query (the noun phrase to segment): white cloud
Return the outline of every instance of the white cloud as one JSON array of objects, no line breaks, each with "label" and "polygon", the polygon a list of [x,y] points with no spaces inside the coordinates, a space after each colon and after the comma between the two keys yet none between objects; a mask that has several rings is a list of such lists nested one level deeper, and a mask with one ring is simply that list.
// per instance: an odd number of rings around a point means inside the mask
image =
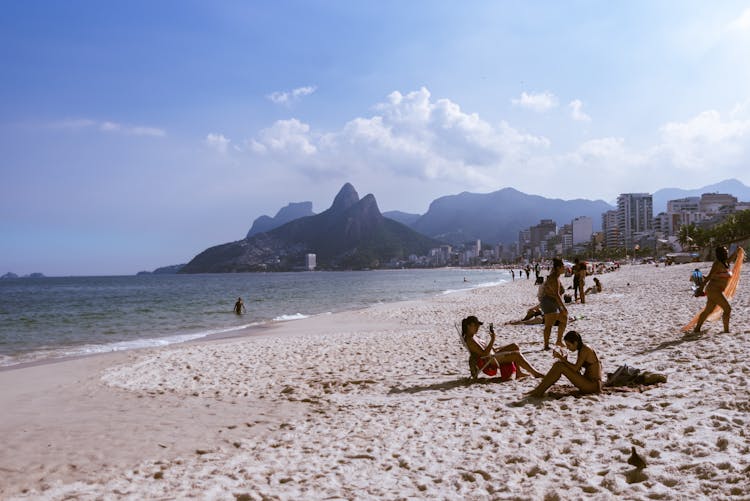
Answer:
[{"label": "white cloud", "polygon": [[558,106],[558,101],[555,95],[547,91],[537,94],[522,92],[520,98],[510,100],[516,106],[532,110],[536,112],[544,112],[549,110]]},{"label": "white cloud", "polygon": [[710,168],[739,162],[750,153],[750,120],[741,120],[735,119],[723,120],[719,112],[715,110],[707,110],[684,122],[669,122],[660,128],[661,142],[659,146],[660,153],[664,154],[678,167],[690,170]]},{"label": "white cloud", "polygon": [[303,97],[313,94],[318,88],[314,86],[305,86],[294,89],[291,91],[277,91],[267,95],[267,98],[276,104],[288,106],[299,100]]},{"label": "white cloud", "polygon": [[447,99],[433,100],[429,90],[424,88],[404,94],[397,91],[388,95],[385,101],[374,106],[375,116],[353,118],[337,131],[313,134],[308,125],[295,119],[277,122],[248,141],[252,153],[274,157],[287,165],[296,163],[312,174],[366,172],[377,171],[383,176],[398,176],[419,179],[447,180],[471,183],[475,186],[484,186],[496,176],[526,161],[534,151],[546,149],[550,143],[546,138],[520,132],[504,122],[494,125],[480,118],[478,114],[464,112],[459,105]]},{"label": "white cloud", "polygon": [[99,121],[88,119],[72,119],[54,123],[51,127],[69,129],[75,129],[94,128],[106,133],[118,133],[128,135],[162,137],[167,134],[163,129],[147,126],[134,126],[124,125],[116,122],[108,121]]},{"label": "white cloud", "polygon": [[210,147],[214,149],[223,154],[226,154],[230,140],[221,134],[209,133],[205,139],[205,143]]},{"label": "white cloud", "polygon": [[743,11],[739,17],[730,22],[727,28],[732,31],[739,31],[750,32],[750,8],[748,8]]},{"label": "white cloud", "polygon": [[300,155],[305,156],[313,155],[317,152],[317,148],[313,143],[313,139],[310,135],[310,126],[294,118],[287,120],[280,120],[276,122],[270,127],[261,131],[257,140],[255,139],[249,141],[252,150],[259,153],[272,152],[283,154],[288,154],[296,157]]},{"label": "white cloud", "polygon": [[573,120],[580,121],[589,121],[592,119],[589,115],[582,111],[583,104],[581,100],[576,99],[572,101],[568,105],[571,110],[571,116]]}]

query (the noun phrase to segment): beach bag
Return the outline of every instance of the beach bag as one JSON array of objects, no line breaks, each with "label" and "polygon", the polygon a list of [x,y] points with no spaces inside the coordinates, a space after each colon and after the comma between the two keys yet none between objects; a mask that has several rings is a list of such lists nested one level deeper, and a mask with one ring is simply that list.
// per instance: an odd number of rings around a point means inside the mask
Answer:
[{"label": "beach bag", "polygon": [[539,276],[536,278],[535,285],[540,285],[544,283],[544,278],[540,276]]},{"label": "beach bag", "polygon": [[606,383],[605,381],[605,386],[623,386],[634,383],[640,371],[638,368],[630,367],[626,364],[622,364],[614,373],[609,374]]}]

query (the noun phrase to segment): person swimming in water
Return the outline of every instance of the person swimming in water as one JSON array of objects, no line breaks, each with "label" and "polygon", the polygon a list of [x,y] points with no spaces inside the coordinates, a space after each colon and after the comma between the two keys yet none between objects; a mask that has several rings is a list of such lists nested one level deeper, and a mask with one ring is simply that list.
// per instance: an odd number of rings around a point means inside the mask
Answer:
[{"label": "person swimming in water", "polygon": [[238,315],[242,315],[241,314],[246,312],[246,309],[243,302],[241,297],[238,297],[238,298],[234,306],[234,313]]}]

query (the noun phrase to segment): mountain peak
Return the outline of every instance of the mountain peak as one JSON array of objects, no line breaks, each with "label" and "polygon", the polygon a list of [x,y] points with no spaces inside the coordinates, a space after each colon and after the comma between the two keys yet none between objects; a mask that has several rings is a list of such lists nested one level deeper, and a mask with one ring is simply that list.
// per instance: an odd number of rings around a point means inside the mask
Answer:
[{"label": "mountain peak", "polygon": [[331,210],[338,212],[345,210],[356,204],[359,200],[359,195],[353,186],[349,182],[345,183],[336,196],[331,207]]}]

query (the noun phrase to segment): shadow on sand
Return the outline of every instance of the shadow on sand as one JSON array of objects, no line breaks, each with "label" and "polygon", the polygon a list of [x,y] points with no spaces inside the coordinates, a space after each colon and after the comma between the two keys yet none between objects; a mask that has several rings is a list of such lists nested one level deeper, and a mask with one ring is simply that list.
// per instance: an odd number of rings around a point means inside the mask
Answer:
[{"label": "shadow on sand", "polygon": [[701,333],[687,332],[680,338],[670,341],[666,341],[661,343],[655,347],[647,348],[635,354],[636,355],[642,355],[653,352],[674,347],[689,342],[699,341],[704,339],[704,335]]},{"label": "shadow on sand", "polygon": [[462,387],[467,387],[475,385],[483,385],[501,383],[509,381],[511,379],[504,379],[500,377],[492,377],[473,379],[467,377],[456,380],[426,385],[414,386],[402,388],[394,387],[389,390],[388,394],[412,394],[427,391],[444,391]]}]

